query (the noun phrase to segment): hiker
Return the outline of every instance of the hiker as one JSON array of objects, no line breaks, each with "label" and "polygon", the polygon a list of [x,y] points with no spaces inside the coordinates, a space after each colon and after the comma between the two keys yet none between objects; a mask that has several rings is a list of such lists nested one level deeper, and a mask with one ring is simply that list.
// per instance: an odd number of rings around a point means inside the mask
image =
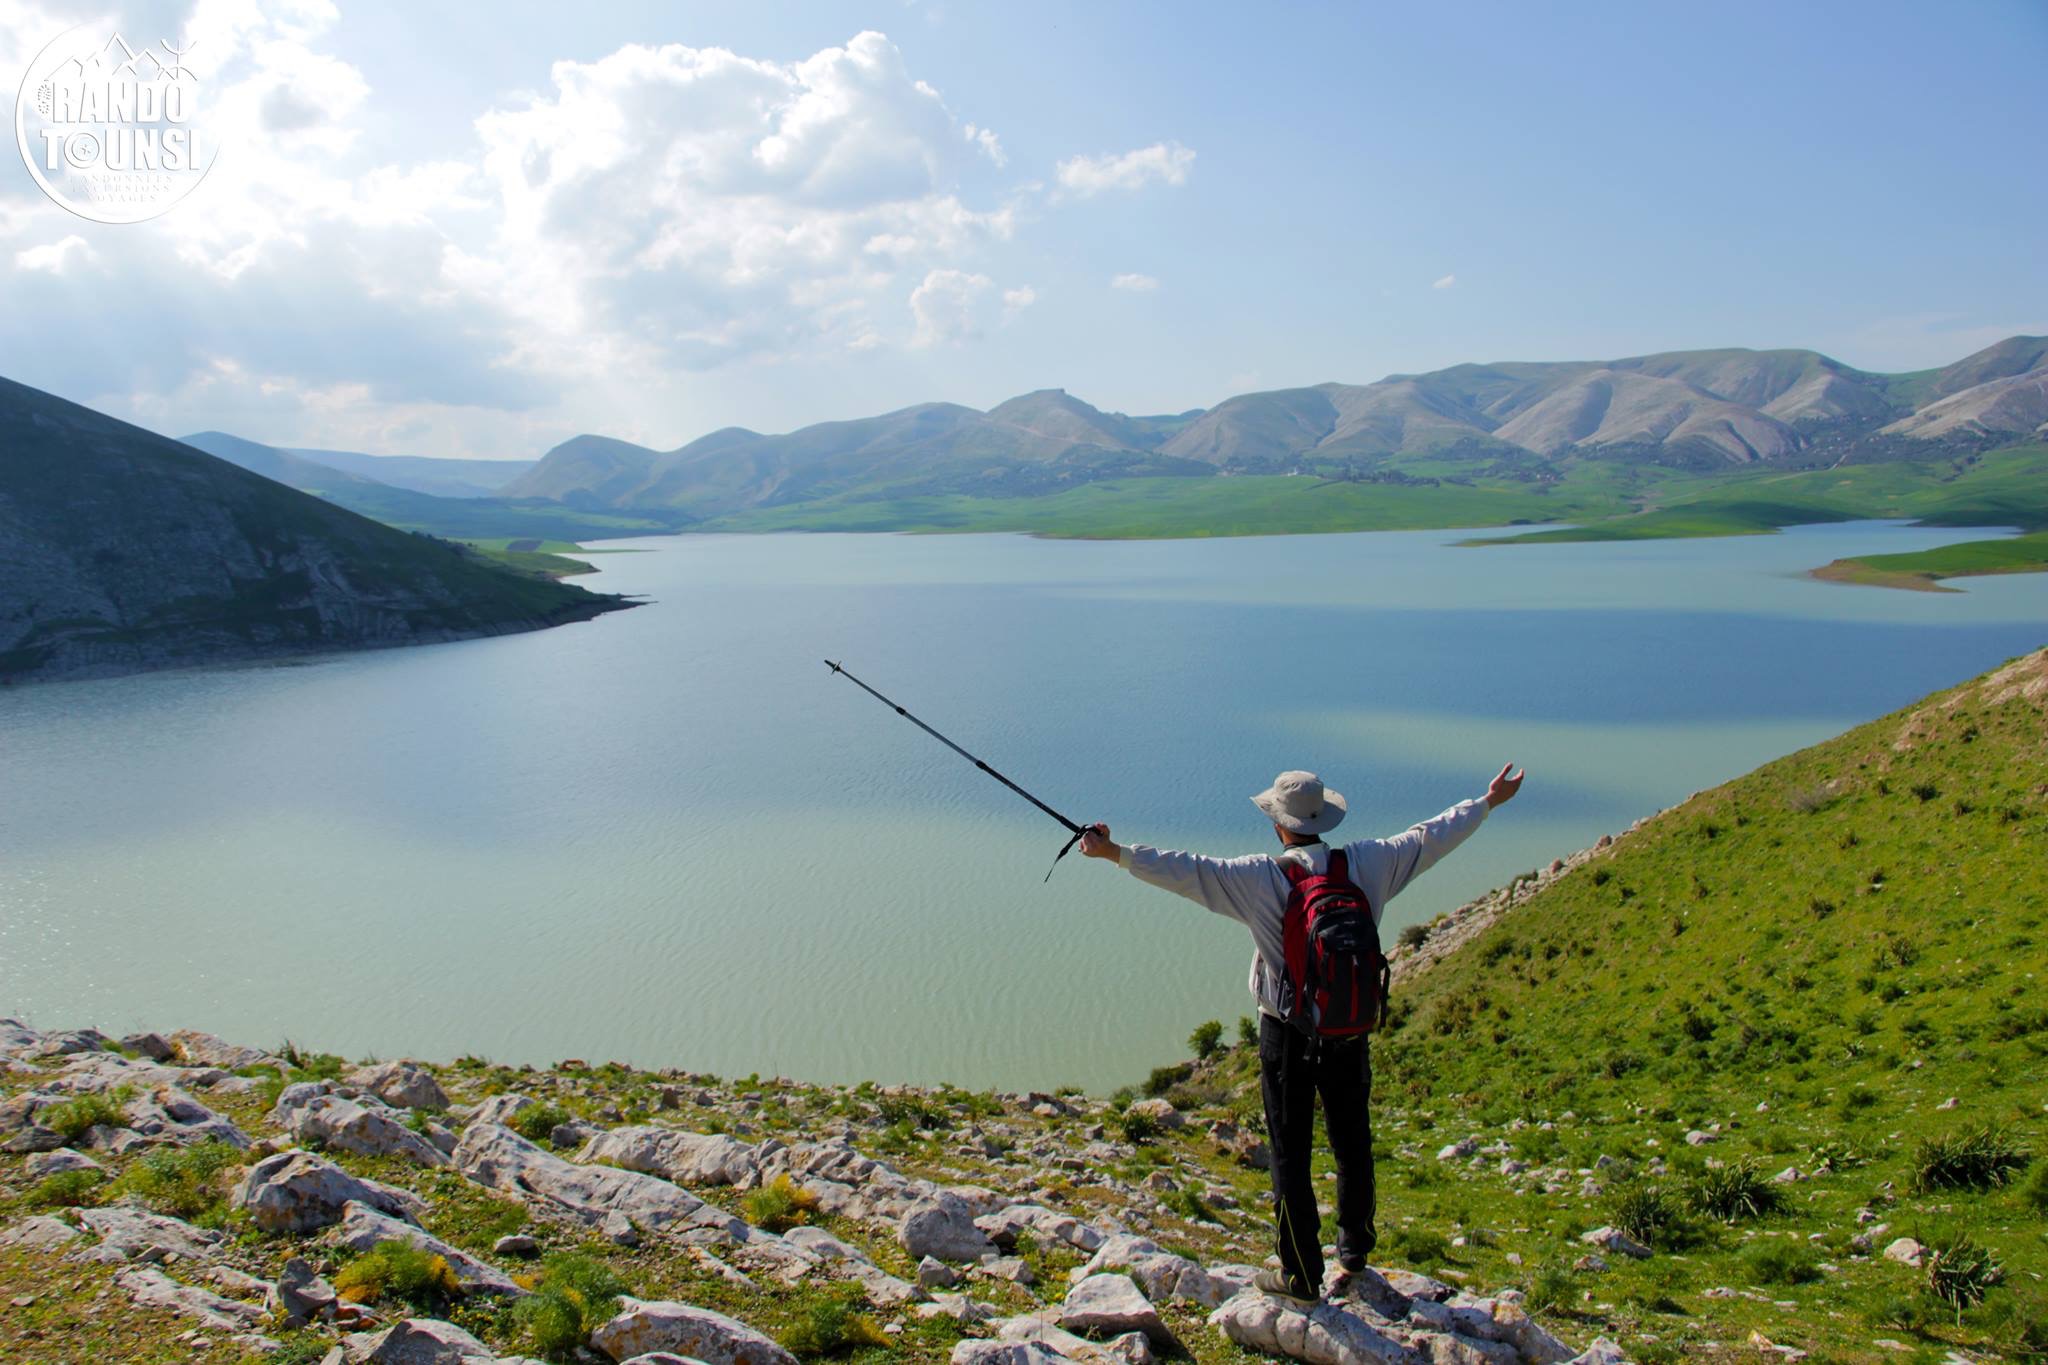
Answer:
[{"label": "hiker", "polygon": [[1371,1076],[1367,1037],[1383,1021],[1385,981],[1376,932],[1388,900],[1476,831],[1490,809],[1514,798],[1524,778],[1510,763],[1492,780],[1484,797],[1466,800],[1390,839],[1364,839],[1333,850],[1322,838],[1346,816],[1346,800],[1309,771],[1286,771],[1251,801],[1271,820],[1283,852],[1223,859],[1113,842],[1107,824],[1085,830],[1080,847],[1088,857],[1114,860],[1144,882],[1179,894],[1246,925],[1256,942],[1249,983],[1258,1005],[1261,1084],[1269,1140],[1280,1271],[1261,1270],[1254,1285],[1268,1294],[1308,1304],[1321,1298],[1324,1268],[1318,1211],[1311,1173],[1315,1096],[1322,1095],[1326,1131],[1335,1158],[1339,1268],[1330,1285],[1331,1296],[1341,1298],[1375,1246],[1375,1190],[1369,1115]]}]

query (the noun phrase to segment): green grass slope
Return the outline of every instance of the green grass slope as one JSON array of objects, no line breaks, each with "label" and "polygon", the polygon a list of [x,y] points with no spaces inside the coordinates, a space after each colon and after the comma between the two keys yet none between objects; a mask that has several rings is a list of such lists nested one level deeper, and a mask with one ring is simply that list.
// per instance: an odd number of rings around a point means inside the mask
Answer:
[{"label": "green grass slope", "polygon": [[2003,539],[1965,542],[1920,552],[1864,556],[1837,560],[1813,572],[1815,576],[1835,581],[1933,591],[1955,591],[1940,586],[1940,580],[1953,577],[2048,571],[2048,532]]},{"label": "green grass slope", "polygon": [[0,379],[0,678],[118,672],[278,653],[406,644],[530,629],[584,619],[629,603],[495,565],[463,547],[393,529],[189,447],[21,385]]}]

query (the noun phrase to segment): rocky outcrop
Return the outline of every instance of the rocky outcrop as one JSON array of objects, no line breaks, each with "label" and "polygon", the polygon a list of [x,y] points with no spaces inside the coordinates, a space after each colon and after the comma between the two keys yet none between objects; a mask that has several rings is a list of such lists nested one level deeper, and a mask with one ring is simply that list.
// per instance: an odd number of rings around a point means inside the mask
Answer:
[{"label": "rocky outcrop", "polygon": [[589,1139],[575,1155],[577,1162],[605,1164],[653,1175],[681,1184],[748,1186],[756,1181],[761,1171],[754,1148],[724,1134],[700,1134],[666,1127],[640,1126],[607,1130]]},{"label": "rocky outcrop", "polygon": [[347,1084],[370,1093],[393,1107],[444,1110],[449,1107],[449,1098],[433,1074],[414,1061],[400,1060],[357,1068],[346,1077]]},{"label": "rocky outcrop", "polygon": [[327,1358],[322,1365],[504,1365],[486,1344],[455,1324],[435,1319],[408,1319],[380,1331],[351,1334]]},{"label": "rocky outcrop", "polygon": [[116,1272],[114,1282],[140,1307],[165,1309],[197,1319],[205,1326],[218,1330],[233,1332],[250,1330],[263,1322],[264,1310],[258,1306],[226,1298],[194,1286],[179,1283],[154,1267],[135,1267]]},{"label": "rocky outcrop", "polygon": [[652,1352],[671,1352],[710,1365],[796,1365],[795,1357],[772,1339],[734,1319],[714,1311],[674,1301],[643,1301],[626,1299],[620,1313],[597,1328],[591,1335],[592,1344],[617,1362]]},{"label": "rocky outcrop", "polygon": [[747,1225],[665,1180],[639,1172],[575,1164],[547,1153],[502,1125],[472,1122],[465,1130],[453,1158],[456,1168],[472,1181],[530,1200],[547,1210],[600,1229],[611,1216],[627,1220],[633,1228],[662,1233],[701,1233],[740,1242],[749,1239]]},{"label": "rocky outcrop", "polygon": [[302,1142],[372,1156],[396,1156],[426,1166],[447,1166],[449,1158],[422,1135],[412,1130],[390,1109],[377,1100],[358,1101],[328,1094],[310,1096],[288,1108],[287,1126],[293,1137]]},{"label": "rocky outcrop", "polygon": [[372,1180],[356,1177],[324,1158],[295,1149],[268,1157],[250,1168],[231,1196],[234,1207],[247,1209],[258,1226],[268,1232],[309,1232],[340,1221],[349,1202],[359,1202],[406,1221],[415,1221],[426,1205],[417,1196]]},{"label": "rocky outcrop", "polygon": [[1069,1290],[1059,1316],[1060,1327],[1072,1332],[1116,1335],[1137,1330],[1162,1349],[1179,1350],[1179,1344],[1149,1299],[1128,1276],[1119,1274],[1095,1274],[1082,1279]]},{"label": "rocky outcrop", "polygon": [[362,1253],[383,1242],[401,1241],[444,1259],[466,1292],[519,1296],[527,1292],[501,1271],[421,1229],[360,1202],[351,1201],[344,1206],[341,1222],[331,1235],[336,1244]]},{"label": "rocky outcrop", "polygon": [[129,1205],[116,1205],[77,1211],[78,1223],[100,1241],[88,1254],[94,1259],[108,1262],[178,1260],[201,1263],[216,1259],[223,1239],[221,1232],[195,1227],[181,1220]]},{"label": "rocky outcrop", "polygon": [[898,1230],[899,1241],[909,1255],[920,1258],[930,1256],[945,1261],[974,1261],[996,1250],[987,1235],[977,1226],[973,1214],[964,1201],[944,1192],[936,1192],[917,1201],[904,1214]]}]

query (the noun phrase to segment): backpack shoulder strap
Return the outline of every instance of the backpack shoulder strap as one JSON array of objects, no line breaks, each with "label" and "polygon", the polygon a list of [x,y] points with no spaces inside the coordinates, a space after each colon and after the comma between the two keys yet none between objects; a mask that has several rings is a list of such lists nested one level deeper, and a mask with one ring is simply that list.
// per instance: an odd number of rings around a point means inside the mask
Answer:
[{"label": "backpack shoulder strap", "polygon": [[1290,857],[1281,856],[1275,860],[1292,887],[1298,888],[1315,874],[1301,861]]},{"label": "backpack shoulder strap", "polygon": [[1351,882],[1348,869],[1348,860],[1345,850],[1340,847],[1331,849],[1329,856],[1328,875],[1331,879],[1347,883]]}]

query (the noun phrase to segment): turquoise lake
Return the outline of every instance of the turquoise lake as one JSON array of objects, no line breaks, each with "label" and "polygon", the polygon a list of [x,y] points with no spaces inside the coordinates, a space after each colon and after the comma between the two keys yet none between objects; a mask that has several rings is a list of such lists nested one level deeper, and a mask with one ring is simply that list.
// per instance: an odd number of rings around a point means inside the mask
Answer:
[{"label": "turquoise lake", "polygon": [[1482,789],[1503,761],[1528,765],[1525,794],[1389,908],[1390,934],[1688,795],[2048,642],[2048,574],[1960,580],[1961,595],[1920,594],[1817,583],[1802,571],[1846,554],[1927,548],[1972,534],[1864,523],[1720,540],[1462,549],[1455,531],[1160,542],[1059,542],[1008,536],[692,536],[611,544],[592,586],[650,596],[644,608],[540,634],[269,665],[11,688],[0,696],[0,1009],[44,1026],[202,1027],[242,1041],[382,1056],[618,1060],[731,1074],[1109,1089],[1181,1055],[1193,1024],[1248,1013],[1244,930],[1102,864],[1071,858],[1040,884],[1064,831],[821,665],[833,657],[1073,817],[1108,820],[1120,839],[1231,854],[1266,849],[1272,837],[1246,799],[1282,768],[1314,768],[1351,800],[1345,834],[1392,832]]}]

